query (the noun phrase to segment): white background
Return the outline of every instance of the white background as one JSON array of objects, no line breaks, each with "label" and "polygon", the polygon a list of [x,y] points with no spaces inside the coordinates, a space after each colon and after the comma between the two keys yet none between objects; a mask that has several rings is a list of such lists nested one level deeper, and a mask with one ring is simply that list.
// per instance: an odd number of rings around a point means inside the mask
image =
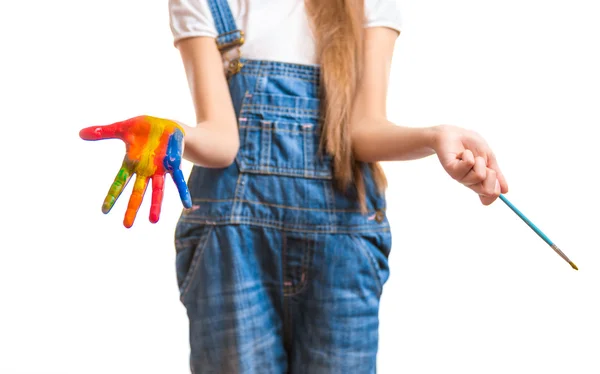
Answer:
[{"label": "white background", "polygon": [[[470,0],[421,0],[403,2],[404,33],[398,39],[391,80],[388,117],[398,125],[423,126],[446,123],[472,128],[484,136],[495,151],[511,188],[507,197],[561,247],[581,269],[576,273],[500,201],[484,208],[473,192],[450,180],[435,158],[385,165],[390,179],[389,212],[395,240],[390,258],[391,276],[385,287],[381,309],[379,372],[384,374],[457,373],[465,374],[600,373],[599,228],[597,131],[600,126],[600,29],[596,1],[507,0],[496,2]],[[194,114],[179,54],[172,45],[166,1],[118,0],[90,1],[3,1],[0,7],[0,113],[3,131],[0,140],[4,169],[1,179],[0,292],[0,374],[188,374],[187,320],[175,282],[173,231],[181,206],[174,184],[168,182],[161,221],[153,226],[148,221],[148,199],[144,203],[132,230],[121,226],[127,200],[121,199],[106,217],[100,210],[102,200],[120,165],[124,149],[120,141],[84,142],[77,137],[80,127],[106,124],[144,113],[193,123]],[[131,183],[123,195],[130,196]]]}]

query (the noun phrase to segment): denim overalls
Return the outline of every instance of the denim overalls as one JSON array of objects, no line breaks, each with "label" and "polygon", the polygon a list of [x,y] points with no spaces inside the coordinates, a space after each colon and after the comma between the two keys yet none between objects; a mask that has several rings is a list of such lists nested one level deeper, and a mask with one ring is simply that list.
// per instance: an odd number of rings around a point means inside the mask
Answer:
[{"label": "denim overalls", "polygon": [[[188,183],[196,209],[182,212],[175,234],[177,276],[182,302],[186,308],[190,323],[191,369],[193,373],[244,374],[375,374],[378,337],[378,315],[380,295],[390,272],[387,260],[391,245],[390,229],[385,214],[385,199],[379,193],[365,164],[368,214],[361,214],[355,190],[341,191],[334,187],[330,158],[319,153],[319,67],[239,58],[230,63],[229,88],[238,117],[240,148],[234,163],[226,169],[208,169],[194,165]],[[226,0],[208,0],[219,34],[217,41],[222,50],[243,43],[243,32],[238,31]]]}]

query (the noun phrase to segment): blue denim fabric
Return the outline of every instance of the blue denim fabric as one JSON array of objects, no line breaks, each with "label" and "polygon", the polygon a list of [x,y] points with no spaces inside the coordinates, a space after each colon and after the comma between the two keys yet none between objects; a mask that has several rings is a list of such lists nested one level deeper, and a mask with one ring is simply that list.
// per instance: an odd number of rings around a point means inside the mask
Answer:
[{"label": "blue denim fabric", "polygon": [[[390,228],[385,213],[385,198],[378,193],[369,170],[365,164],[368,214],[361,213],[354,189],[341,192],[333,184],[331,158],[319,154],[319,67],[269,61],[243,60],[243,69],[229,79],[230,92],[238,118],[241,147],[233,165],[223,169],[210,169],[194,166],[188,181],[193,201],[198,209],[182,212],[175,234],[177,276],[182,302],[190,319],[191,373],[252,374],[366,374],[375,373],[378,338],[378,312],[382,288],[389,275],[387,260],[391,246]],[[215,1],[212,8],[220,9],[225,1]]]}]

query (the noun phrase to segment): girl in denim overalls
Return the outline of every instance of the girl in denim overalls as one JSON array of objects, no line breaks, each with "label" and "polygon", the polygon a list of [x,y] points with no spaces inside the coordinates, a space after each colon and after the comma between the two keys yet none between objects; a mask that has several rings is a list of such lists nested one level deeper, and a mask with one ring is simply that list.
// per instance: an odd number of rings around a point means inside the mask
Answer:
[{"label": "girl in denim overalls", "polygon": [[[397,32],[390,26],[362,28],[364,13],[362,1],[307,1],[307,11],[313,24],[319,56],[318,65],[243,58],[244,30],[240,30],[227,0],[170,0],[171,24],[177,35],[198,118],[198,126],[186,130],[184,157],[195,163],[188,182],[195,208],[184,211],[176,227],[176,267],[182,302],[186,307],[190,322],[191,368],[193,373],[249,373],[364,374],[375,373],[378,342],[378,312],[381,293],[389,273],[387,261],[391,245],[390,227],[385,215],[384,177],[375,161],[410,160],[436,154],[449,175],[478,193],[483,204],[490,204],[507,187],[489,147],[476,133],[445,124],[428,128],[409,128],[392,125],[385,118],[385,99],[389,66]],[[194,22],[207,14],[195,14],[195,6],[208,8],[218,34],[216,38],[194,37]],[[246,5],[257,6],[261,1],[251,0]],[[284,13],[276,22],[285,23]]]}]

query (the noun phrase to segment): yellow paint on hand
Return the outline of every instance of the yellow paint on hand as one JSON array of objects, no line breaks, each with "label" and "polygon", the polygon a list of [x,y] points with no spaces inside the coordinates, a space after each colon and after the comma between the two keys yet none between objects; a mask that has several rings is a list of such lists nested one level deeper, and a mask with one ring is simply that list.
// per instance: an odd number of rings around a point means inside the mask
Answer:
[{"label": "yellow paint on hand", "polygon": [[153,163],[155,152],[160,144],[160,140],[165,128],[164,120],[157,118],[148,116],[147,120],[150,124],[150,132],[148,135],[148,139],[141,152],[145,157],[142,158],[142,162],[137,166],[137,174],[145,177],[152,176],[156,170],[156,165]]}]

